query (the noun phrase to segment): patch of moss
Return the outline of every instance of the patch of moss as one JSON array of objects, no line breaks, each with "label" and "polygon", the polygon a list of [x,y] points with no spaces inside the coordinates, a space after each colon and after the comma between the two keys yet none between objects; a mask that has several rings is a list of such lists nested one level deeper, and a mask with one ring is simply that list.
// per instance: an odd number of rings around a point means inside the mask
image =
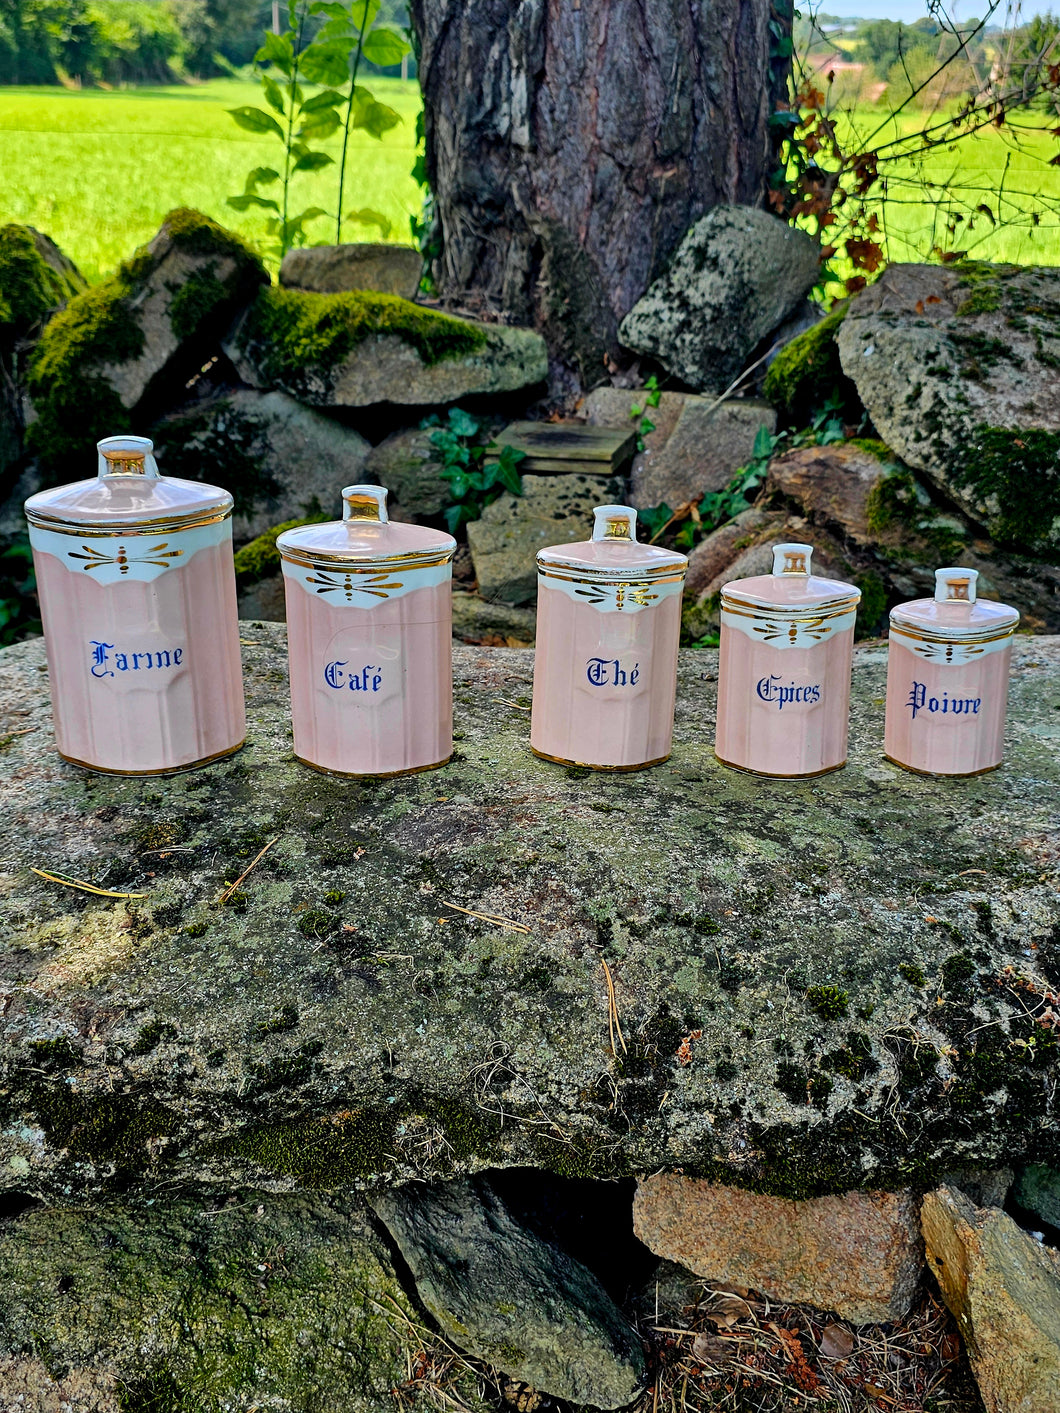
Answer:
[{"label": "patch of moss", "polygon": [[955,485],[971,493],[976,501],[990,508],[989,530],[997,540],[1020,547],[1040,549],[1043,535],[1047,537],[1053,521],[1060,517],[1060,434],[1040,429],[998,428],[980,424],[950,461],[949,474]]},{"label": "patch of moss", "polygon": [[835,1020],[847,1014],[849,996],[846,991],[833,985],[816,985],[807,989],[806,1000],[810,1009],[823,1020]]},{"label": "patch of moss", "polygon": [[947,958],[942,967],[942,975],[943,989],[950,995],[961,995],[966,991],[968,983],[975,974],[976,968],[971,958],[964,953],[956,953]]},{"label": "patch of moss", "polygon": [[0,335],[5,341],[9,338],[22,338],[44,321],[51,312],[79,291],[75,283],[61,274],[44,258],[31,227],[17,224],[0,225]]},{"label": "patch of moss", "polygon": [[176,1032],[173,1026],[156,1017],[144,1025],[139,1032],[131,1047],[131,1053],[135,1055],[145,1055],[155,1048],[163,1039],[174,1036]]},{"label": "patch of moss", "polygon": [[918,988],[923,988],[926,980],[924,971],[919,965],[908,963],[901,963],[898,968],[899,974],[911,985]]},{"label": "patch of moss", "polygon": [[228,290],[215,274],[215,267],[211,265],[192,273],[184,283],[175,292],[169,308],[169,316],[174,334],[181,340],[192,337],[229,298]]},{"label": "patch of moss", "polygon": [[783,1093],[793,1104],[810,1105],[823,1109],[834,1087],[832,1080],[817,1072],[813,1072],[790,1061],[782,1061],[778,1066],[775,1087]]},{"label": "patch of moss", "polygon": [[864,437],[849,438],[848,444],[856,447],[884,463],[898,463],[898,456],[889,445],[881,439]]},{"label": "patch of moss", "polygon": [[111,1162],[123,1169],[134,1170],[145,1168],[151,1160],[147,1145],[150,1139],[167,1136],[176,1130],[178,1121],[173,1112],[150,1097],[131,1094],[83,1094],[68,1086],[35,1086],[30,1093],[30,1105],[50,1144],[59,1149],[66,1149],[72,1157],[100,1163]]},{"label": "patch of moss", "polygon": [[299,1023],[299,1012],[296,1006],[290,1004],[286,1004],[266,1020],[256,1024],[254,1031],[256,1038],[260,1040],[269,1035],[289,1032],[295,1029]]},{"label": "patch of moss", "polygon": [[392,295],[369,292],[318,294],[282,288],[262,289],[249,311],[238,336],[242,349],[254,347],[264,381],[283,386],[297,395],[313,380],[326,379],[360,343],[375,337],[393,335],[414,348],[426,366],[472,354],[487,345],[487,335],[481,328]]},{"label": "patch of moss", "polygon": [[131,417],[115,390],[94,369],[106,362],[116,363],[140,356],[145,338],[131,306],[130,289],[119,277],[111,277],[75,298],[48,323],[29,364],[28,388],[39,418],[27,431],[27,442],[50,470],[59,470],[66,458],[77,459],[99,438],[132,430]]},{"label": "patch of moss", "polygon": [[299,932],[306,937],[316,939],[323,939],[330,935],[336,928],[338,924],[336,918],[324,910],[319,908],[308,910],[299,915],[296,925]]},{"label": "patch of moss", "polygon": [[279,535],[287,530],[325,521],[328,517],[322,513],[303,519],[296,519],[284,522],[264,532],[237,551],[234,558],[237,584],[240,588],[247,588],[269,575],[278,571],[281,563],[276,541]]},{"label": "patch of moss", "polygon": [[31,1042],[29,1048],[36,1066],[42,1068],[62,1070],[71,1068],[80,1062],[80,1055],[65,1035]]},{"label": "patch of moss", "polygon": [[764,396],[776,406],[784,421],[791,426],[806,426],[815,411],[823,405],[835,391],[842,395],[845,411],[851,414],[861,406],[854,385],[842,371],[836,339],[839,327],[847,311],[848,303],[842,303],[816,325],[798,336],[780,350],[767,371],[763,387]]},{"label": "patch of moss", "polygon": [[964,545],[964,538],[955,526],[939,520],[933,507],[923,502],[917,481],[912,472],[903,467],[884,477],[870,491],[866,504],[866,520],[869,530],[878,537],[900,532],[903,540],[903,554],[907,557],[917,549],[909,537],[916,537],[923,542],[922,550],[926,558],[939,562],[956,562]]},{"label": "patch of moss", "polygon": [[887,588],[881,576],[874,570],[869,569],[854,577],[853,581],[862,593],[857,619],[859,637],[873,637],[883,630],[889,597]]},{"label": "patch of moss", "polygon": [[831,1072],[859,1082],[879,1069],[872,1055],[871,1039],[864,1032],[850,1031],[847,1036],[845,1045],[825,1055],[822,1060],[822,1066]]},{"label": "patch of moss", "polygon": [[170,1372],[163,1369],[157,1369],[143,1376],[120,1382],[116,1390],[117,1403],[120,1413],[193,1413],[193,1405],[181,1390]]}]

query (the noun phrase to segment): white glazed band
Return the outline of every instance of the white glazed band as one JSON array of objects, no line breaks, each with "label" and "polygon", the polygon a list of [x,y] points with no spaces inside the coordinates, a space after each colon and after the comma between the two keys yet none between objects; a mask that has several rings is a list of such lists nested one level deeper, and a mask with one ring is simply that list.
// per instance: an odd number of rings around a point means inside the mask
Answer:
[{"label": "white glazed band", "polygon": [[723,601],[721,612],[721,625],[739,632],[754,642],[765,643],[778,649],[811,648],[853,628],[856,620],[856,608],[814,616],[795,618],[764,612],[758,613],[726,607]]},{"label": "white glazed band", "polygon": [[82,574],[98,583],[111,584],[126,581],[151,582],[170,569],[184,567],[199,550],[219,545],[231,539],[231,520],[227,515],[209,523],[182,530],[160,531],[157,538],[138,529],[135,535],[101,535],[94,526],[82,539],[73,531],[58,532],[31,524],[29,530],[30,542],[34,552],[54,556],[71,572]]},{"label": "white glazed band", "polygon": [[418,567],[407,567],[372,564],[359,567],[337,564],[333,566],[309,565],[282,558],[282,569],[285,580],[297,582],[306,593],[335,605],[371,608],[386,600],[399,598],[421,589],[436,587],[451,580],[452,570],[451,555],[442,562]]},{"label": "white glazed band", "polygon": [[683,568],[671,578],[614,580],[591,580],[584,571],[571,578],[561,577],[553,571],[546,572],[539,569],[539,589],[547,588],[561,592],[574,602],[589,605],[601,612],[637,612],[653,607],[666,598],[682,593],[684,585],[684,573]]},{"label": "white glazed band", "polygon": [[926,661],[944,666],[963,666],[977,661],[990,654],[1005,650],[1011,643],[1016,624],[987,641],[930,639],[915,630],[908,630],[891,619],[889,636],[907,650]]}]

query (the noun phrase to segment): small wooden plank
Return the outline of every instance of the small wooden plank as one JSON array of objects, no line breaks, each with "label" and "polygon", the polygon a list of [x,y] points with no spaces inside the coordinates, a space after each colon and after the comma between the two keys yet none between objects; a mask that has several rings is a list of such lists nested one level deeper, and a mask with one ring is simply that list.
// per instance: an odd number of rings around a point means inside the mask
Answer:
[{"label": "small wooden plank", "polygon": [[[519,474],[582,474],[605,478],[623,472],[624,465],[613,466],[597,461],[583,461],[537,458],[528,457],[518,463]],[[485,459],[486,464],[495,464],[498,460],[497,454],[488,454]]]},{"label": "small wooden plank", "polygon": [[595,462],[613,468],[631,457],[635,451],[636,429],[598,427],[576,422],[555,423],[522,421],[510,424],[494,439],[499,446],[509,445],[537,460]]}]

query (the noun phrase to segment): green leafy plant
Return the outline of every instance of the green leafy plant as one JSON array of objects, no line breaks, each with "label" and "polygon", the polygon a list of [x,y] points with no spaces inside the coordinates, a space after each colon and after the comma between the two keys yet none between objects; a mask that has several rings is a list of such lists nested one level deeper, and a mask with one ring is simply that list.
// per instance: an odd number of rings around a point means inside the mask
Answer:
[{"label": "green leafy plant", "polygon": [[36,586],[28,535],[23,533],[16,536],[0,553],[0,646],[5,646],[15,642],[27,634],[41,632],[41,624],[36,612],[35,591]]},{"label": "green leafy plant", "polygon": [[645,449],[645,437],[656,429],[656,424],[651,421],[647,409],[659,407],[661,392],[656,375],[651,375],[644,383],[644,407],[635,401],[631,404],[629,416],[636,422],[638,452]]},{"label": "green leafy plant", "polygon": [[[228,204],[240,212],[255,207],[271,212],[265,230],[277,238],[276,252],[282,257],[291,247],[307,244],[307,224],[329,214],[335,221],[335,243],[341,243],[343,222],[377,225],[384,239],[390,234],[390,220],[371,207],[344,211],[345,176],[351,130],[362,129],[378,139],[399,122],[401,117],[356,80],[363,60],[384,66],[399,62],[410,46],[394,28],[376,24],[380,0],[288,0],[288,29],[282,34],[267,32],[254,60],[263,67],[259,76],[267,108],[244,106],[228,110],[237,124],[249,132],[277,137],[283,147],[282,171],[272,167],[256,167],[248,174],[242,195],[228,197]],[[336,161],[317,144],[342,130],[336,209],[332,214],[316,205],[292,211],[292,183],[297,173],[318,171]],[[263,196],[259,190],[279,183],[280,197]],[[314,36],[309,33],[320,16],[325,20]]]},{"label": "green leafy plant", "polygon": [[482,421],[460,408],[452,408],[445,423],[435,414],[420,423],[423,428],[432,428],[430,441],[440,463],[439,477],[450,483],[452,502],[443,513],[450,533],[455,534],[460,527],[480,517],[485,507],[507,490],[521,496],[523,488],[518,466],[526,454],[510,446],[501,446],[496,458],[486,462],[487,452],[495,450],[495,444],[481,440]]}]

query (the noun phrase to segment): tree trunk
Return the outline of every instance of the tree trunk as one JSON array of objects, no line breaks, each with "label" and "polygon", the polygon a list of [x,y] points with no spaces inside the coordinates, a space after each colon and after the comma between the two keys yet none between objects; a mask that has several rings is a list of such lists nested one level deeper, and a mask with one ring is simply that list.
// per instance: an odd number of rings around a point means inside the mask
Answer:
[{"label": "tree trunk", "polygon": [[780,14],[765,0],[486,0],[411,0],[425,104],[427,167],[443,244],[435,273],[440,292],[451,301],[493,310],[544,332],[552,357],[554,390],[571,392],[602,382],[618,352],[617,324],[663,269],[690,225],[717,204],[760,205],[773,162],[769,115],[786,81],[788,61],[775,53],[790,32],[791,0],[776,0]]}]

